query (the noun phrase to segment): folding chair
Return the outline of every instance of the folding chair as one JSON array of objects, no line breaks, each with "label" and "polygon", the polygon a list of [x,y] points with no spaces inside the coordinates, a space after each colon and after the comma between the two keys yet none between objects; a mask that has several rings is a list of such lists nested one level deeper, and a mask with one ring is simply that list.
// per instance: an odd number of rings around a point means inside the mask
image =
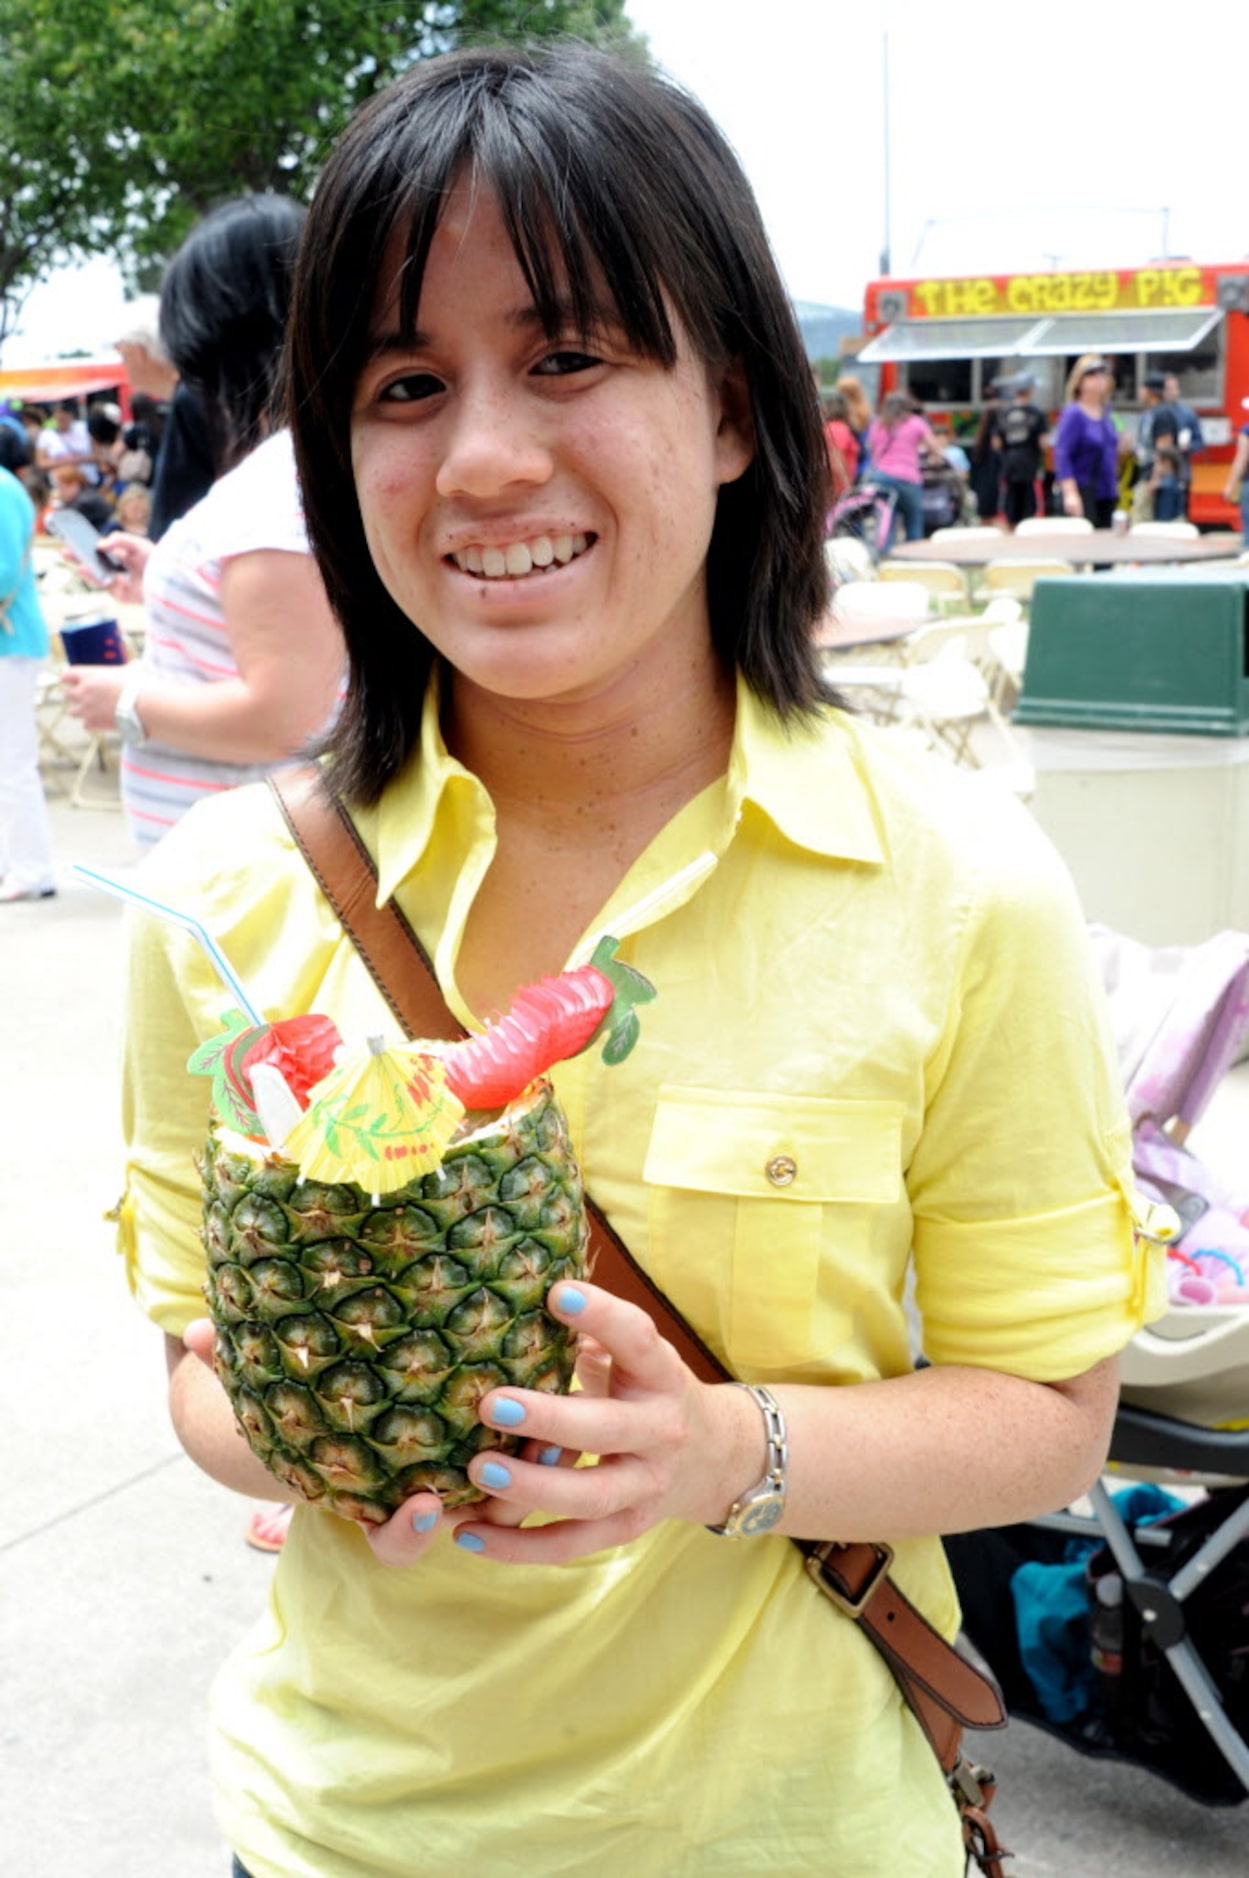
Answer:
[{"label": "folding chair", "polygon": [[951,601],[961,610],[970,603],[970,577],[972,570],[966,570],[949,561],[938,560],[924,561],[920,560],[892,561],[885,559],[877,569],[877,579],[883,583],[899,583],[916,582],[924,587],[939,609]]},{"label": "folding chair", "polygon": [[1047,576],[1069,577],[1073,570],[1070,562],[1057,558],[1039,558],[1034,561],[1021,561],[1004,559],[989,561],[981,571],[980,589],[983,595],[1007,594],[1026,604],[1030,604],[1037,579]]},{"label": "folding chair", "polygon": [[[970,769],[982,770],[1024,797],[1031,795],[1035,780],[993,695],[996,660],[989,637],[993,627],[978,616],[922,624],[901,644],[899,665],[889,666],[847,663],[830,668],[835,683],[847,698],[880,723],[915,736],[930,749]],[[973,736],[978,727],[991,726],[1002,755],[998,762],[986,764]]]},{"label": "folding chair", "polygon": [[1039,516],[1025,519],[1016,524],[1014,533],[1019,536],[1068,535],[1093,532],[1093,523],[1085,517]]},{"label": "folding chair", "polygon": [[825,553],[831,575],[837,584],[869,580],[874,577],[875,566],[871,550],[864,541],[848,534],[828,538],[825,545]]},{"label": "folding chair", "polygon": [[1132,524],[1129,529],[1130,536],[1183,538],[1188,539],[1198,538],[1200,531],[1196,524],[1182,520],[1172,521],[1146,521]]}]

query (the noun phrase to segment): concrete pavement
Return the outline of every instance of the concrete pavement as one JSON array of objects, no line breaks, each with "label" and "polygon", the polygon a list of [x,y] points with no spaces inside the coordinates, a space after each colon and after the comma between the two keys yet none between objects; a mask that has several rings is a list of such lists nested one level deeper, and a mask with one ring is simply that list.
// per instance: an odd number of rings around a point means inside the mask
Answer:
[{"label": "concrete pavement", "polygon": [[[227,1878],[228,1857],[214,1826],[204,1765],[206,1694],[216,1663],[250,1624],[264,1597],[272,1564],[242,1544],[247,1508],[200,1475],[183,1456],[165,1420],[161,1337],[132,1307],[105,1214],[122,1181],[115,1070],[120,1028],[121,906],[70,881],[55,900],[0,909],[5,1097],[0,1153],[4,1174],[0,1268],[0,1368],[4,1397],[4,1491],[0,1498],[0,1790],[3,1794],[0,1869],[29,1878]],[[1002,1782],[997,1811],[1018,1878],[1170,1878],[1179,1869],[1217,1878],[1244,1878],[1246,1813],[1196,1806],[1136,1769],[1089,1762],[1034,1730],[1018,1724],[981,1744]],[[59,858],[122,870],[133,853],[116,808],[73,809],[63,794],[51,800]],[[1240,1066],[1221,1093],[1197,1141],[1212,1157],[1234,1151],[1249,1112],[1249,1066]],[[114,778],[93,776],[91,798],[108,804]]]}]

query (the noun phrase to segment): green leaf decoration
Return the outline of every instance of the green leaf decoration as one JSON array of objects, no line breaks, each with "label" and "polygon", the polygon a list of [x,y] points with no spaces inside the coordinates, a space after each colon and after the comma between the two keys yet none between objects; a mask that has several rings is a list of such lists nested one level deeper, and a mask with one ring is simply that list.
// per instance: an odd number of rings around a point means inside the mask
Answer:
[{"label": "green leaf decoration", "polygon": [[640,1023],[635,1011],[631,1009],[624,1013],[609,1033],[602,1053],[603,1061],[610,1066],[614,1066],[620,1062],[631,1052],[640,1034]]},{"label": "green leaf decoration", "polygon": [[223,1015],[224,1030],[198,1046],[187,1063],[189,1073],[211,1077],[213,1102],[219,1114],[231,1126],[245,1134],[263,1133],[257,1111],[246,1095],[244,1085],[237,1069],[242,1055],[268,1027],[251,1025],[245,1013],[234,1008]]},{"label": "green leaf decoration", "polygon": [[645,1003],[653,1001],[657,994],[655,985],[636,968],[622,960],[614,960],[607,974],[616,986],[619,994],[627,989],[633,1003]]},{"label": "green leaf decoration", "polygon": [[611,981],[615,994],[613,1003],[596,1035],[607,1034],[602,1054],[605,1063],[612,1067],[623,1060],[634,1047],[640,1034],[640,1024],[634,1006],[654,1001],[657,994],[655,986],[643,973],[616,956],[619,941],[606,934],[598,944],[590,962]]}]

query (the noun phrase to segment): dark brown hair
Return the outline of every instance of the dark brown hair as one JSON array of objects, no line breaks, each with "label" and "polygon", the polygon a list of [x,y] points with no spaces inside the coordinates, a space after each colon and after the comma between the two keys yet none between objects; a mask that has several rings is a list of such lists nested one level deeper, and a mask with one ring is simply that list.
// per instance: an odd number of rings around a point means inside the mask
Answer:
[{"label": "dark brown hair", "polygon": [[388,245],[397,234],[406,246],[399,320],[414,327],[428,251],[448,193],[462,173],[494,193],[540,319],[554,338],[568,306],[589,331],[600,280],[636,350],[669,369],[678,357],[673,315],[707,363],[741,360],[752,402],[756,457],[744,475],[721,490],[706,569],[711,630],[719,656],[785,718],[810,711],[825,695],[811,633],[828,600],[823,524],[829,501],[827,457],[809,363],[748,183],[724,138],[695,99],[636,61],[564,43],[533,50],[474,50],[419,64],[366,107],[343,135],[327,163],[308,216],[293,297],[288,356],[288,402],[311,542],[347,640],[350,687],[332,742],[344,790],[363,800],[375,800],[415,746],[433,649],[386,592],[368,552],[352,475],[350,415]]}]

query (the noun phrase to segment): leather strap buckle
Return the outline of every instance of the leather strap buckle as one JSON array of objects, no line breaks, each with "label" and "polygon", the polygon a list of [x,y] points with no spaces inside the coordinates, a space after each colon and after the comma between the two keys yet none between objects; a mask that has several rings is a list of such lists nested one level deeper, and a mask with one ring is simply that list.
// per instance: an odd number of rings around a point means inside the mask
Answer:
[{"label": "leather strap buckle", "polygon": [[[894,1558],[893,1548],[885,1543],[868,1542],[850,1547],[834,1542],[825,1542],[812,1547],[806,1554],[805,1569],[818,1588],[836,1607],[853,1620],[859,1619],[888,1573]],[[874,1555],[864,1575],[856,1583],[852,1583],[833,1561],[852,1557],[852,1564],[868,1552]]]}]

